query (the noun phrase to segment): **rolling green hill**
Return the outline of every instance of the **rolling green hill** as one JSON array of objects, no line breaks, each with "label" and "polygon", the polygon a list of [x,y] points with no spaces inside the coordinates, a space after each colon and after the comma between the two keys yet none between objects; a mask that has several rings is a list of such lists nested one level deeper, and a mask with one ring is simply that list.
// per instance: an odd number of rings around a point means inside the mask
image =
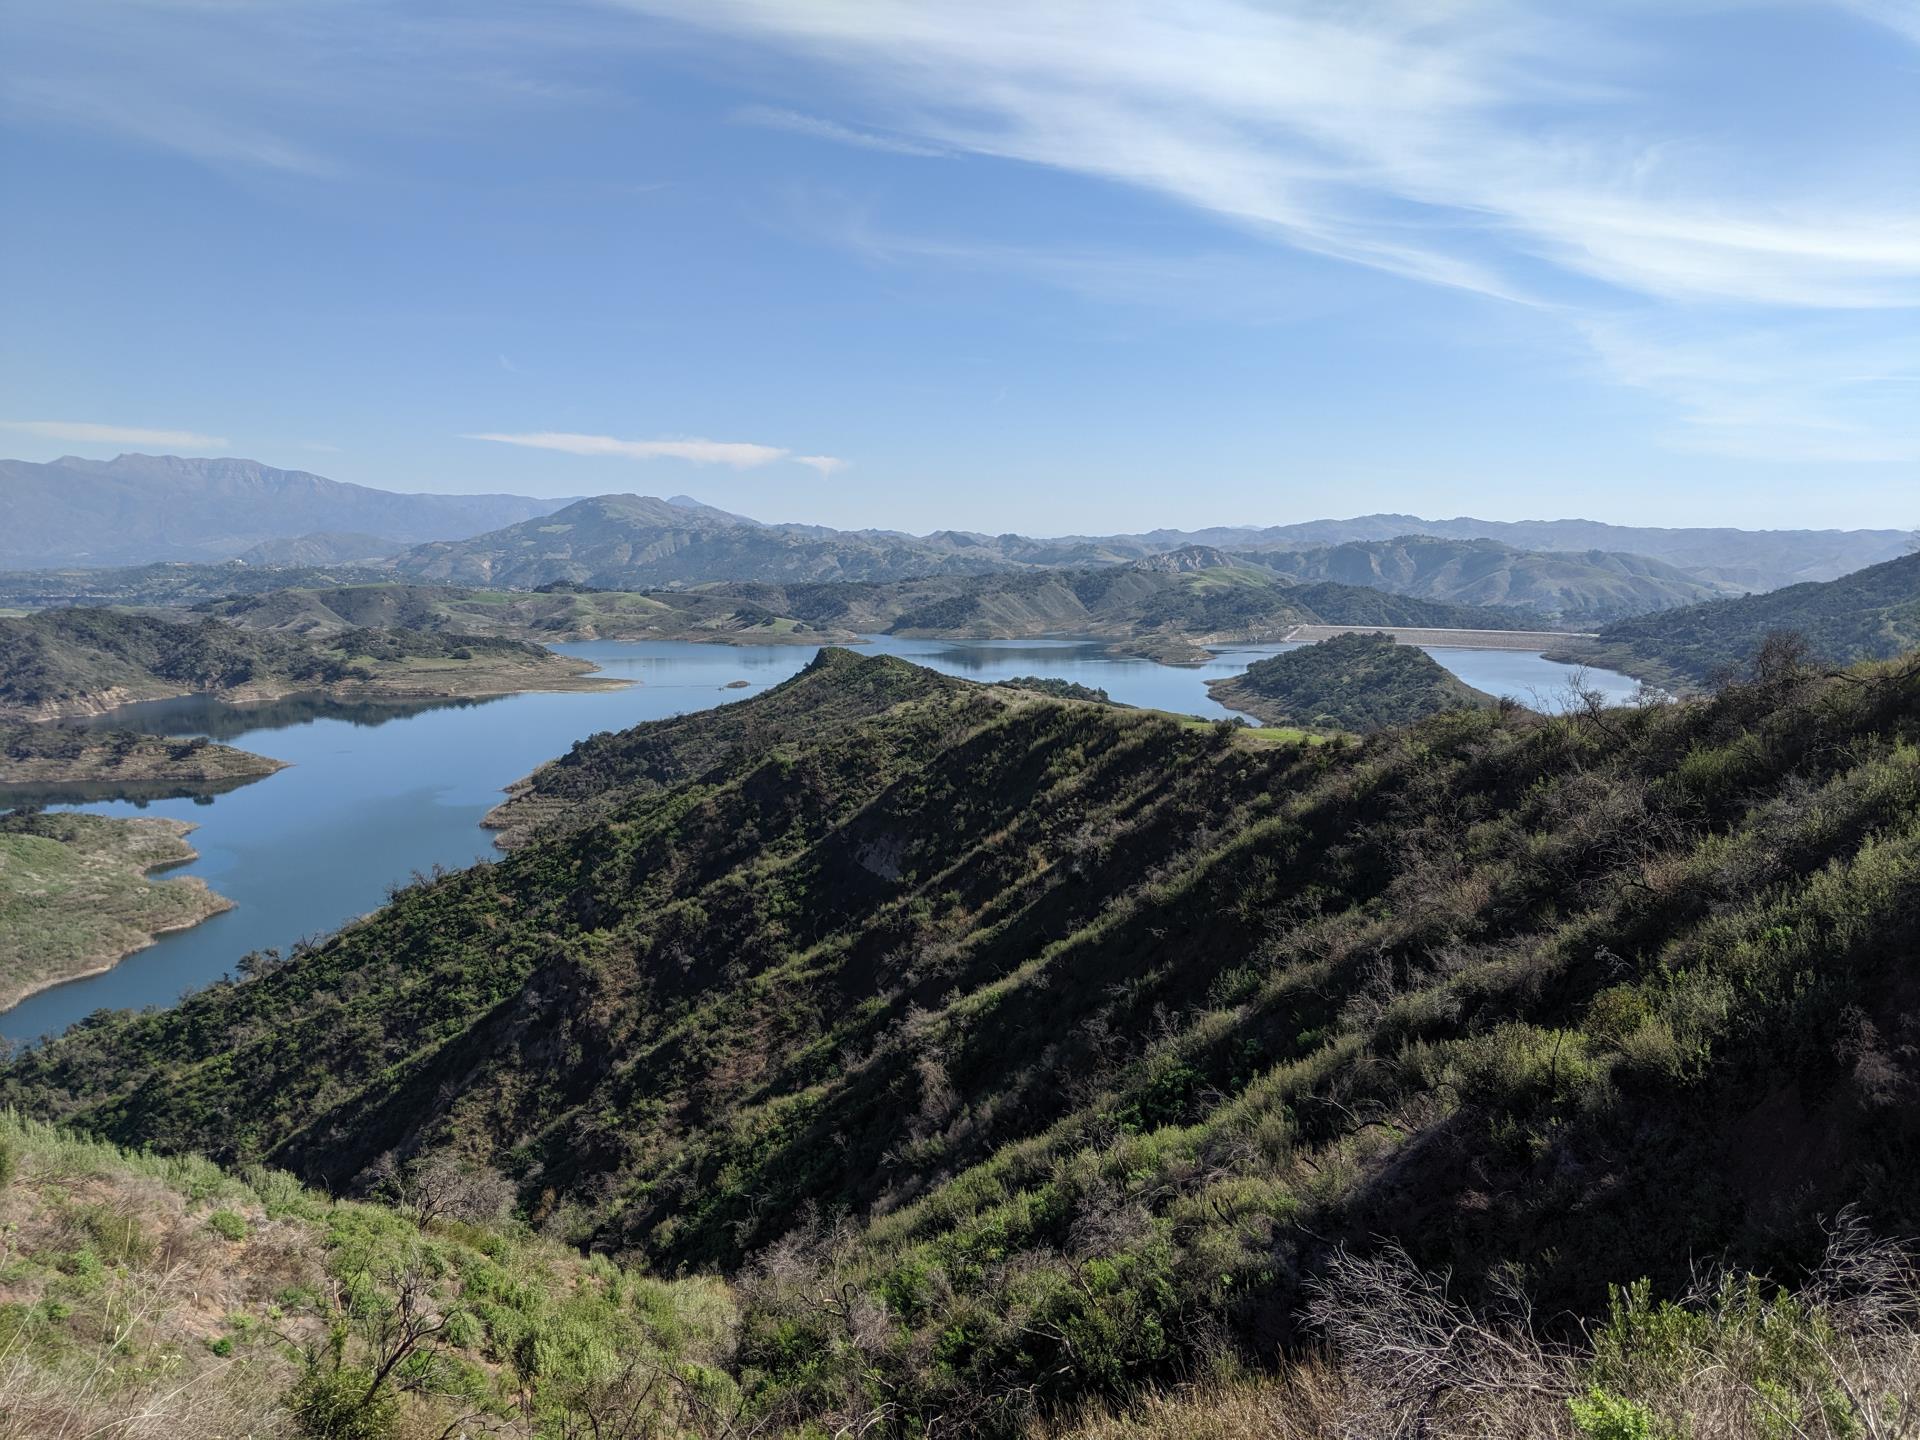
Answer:
[{"label": "rolling green hill", "polygon": [[1385,634],[1352,633],[1256,661],[1241,675],[1209,683],[1209,692],[1218,702],[1277,725],[1293,725],[1363,732],[1422,719],[1447,710],[1497,704],[1496,698],[1463,683],[1418,647],[1398,645]]},{"label": "rolling green hill", "polygon": [[[1607,1409],[1652,1375],[1625,1357],[1705,1355],[1717,1321],[1659,1318],[1647,1297],[1681,1292],[1707,1256],[1790,1275],[1826,1246],[1818,1219],[1850,1203],[1887,1234],[1920,1226],[1920,1083],[1910,937],[1920,926],[1920,660],[1825,676],[1784,666],[1709,700],[1563,717],[1467,708],[1344,745],[1279,745],[1133,711],[927,676],[896,660],[830,651],[789,685],[734,706],[588,743],[535,780],[555,808],[499,863],[422,882],[312,951],[154,1014],[99,1017],[0,1071],[0,1100],[118,1141],[282,1165],[339,1193],[379,1191],[396,1169],[442,1157],[507,1175],[520,1213],[546,1233],[656,1270],[728,1276],[740,1310],[727,1367],[757,1434],[818,1426],[890,1434],[1017,1434],[1039,1410],[1268,1359],[1316,1316],[1397,1337],[1393,1297],[1420,1293],[1387,1251],[1372,1291],[1341,1257],[1392,1237],[1420,1267],[1452,1266],[1447,1305],[1523,1291],[1543,1318],[1605,1311],[1608,1283],[1648,1274],[1651,1288],[1593,1341],[1615,1360],[1523,1393]],[[1820,1394],[1819,1350],[1760,1375],[1781,1395]],[[1350,1405],[1393,1383],[1390,1367],[1353,1371]]]},{"label": "rolling green hill", "polygon": [[1771,633],[1790,632],[1803,640],[1812,656],[1835,665],[1891,657],[1920,646],[1920,554],[1912,554],[1829,581],[1798,585],[1761,595],[1697,605],[1608,625],[1593,643],[1579,647],[1576,657],[1660,683],[1697,686],[1746,669]]}]

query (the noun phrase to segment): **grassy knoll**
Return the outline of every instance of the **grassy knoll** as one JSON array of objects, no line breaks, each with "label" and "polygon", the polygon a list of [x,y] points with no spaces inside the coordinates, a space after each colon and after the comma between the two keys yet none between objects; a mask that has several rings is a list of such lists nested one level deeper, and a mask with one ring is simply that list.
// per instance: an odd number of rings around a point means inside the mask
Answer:
[{"label": "grassy knoll", "polygon": [[0,1009],[48,985],[104,970],[164,932],[189,927],[232,905],[192,876],[150,881],[148,871],[196,858],[184,837],[194,827],[182,821],[149,817],[125,819],[65,813],[0,816]]},{"label": "grassy knoll", "polygon": [[1495,698],[1466,685],[1418,647],[1397,645],[1387,634],[1351,633],[1256,661],[1241,675],[1209,682],[1209,693],[1221,703],[1271,722],[1361,732],[1421,719],[1447,710],[1491,706]]}]

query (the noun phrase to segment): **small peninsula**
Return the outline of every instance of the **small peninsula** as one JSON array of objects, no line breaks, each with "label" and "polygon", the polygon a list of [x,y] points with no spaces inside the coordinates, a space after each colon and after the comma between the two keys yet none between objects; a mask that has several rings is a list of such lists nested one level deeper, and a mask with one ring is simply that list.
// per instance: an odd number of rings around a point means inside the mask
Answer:
[{"label": "small peninsula", "polygon": [[160,786],[224,789],[272,774],[285,767],[283,762],[197,737],[171,738],[121,730],[79,730],[47,725],[0,725],[0,790],[62,784]]},{"label": "small peninsula", "polygon": [[618,688],[627,682],[593,675],[594,665],[522,640],[409,630],[353,629],[319,638],[245,630],[210,617],[181,621],[106,609],[64,608],[0,622],[0,719],[34,721],[102,713],[132,702],[199,694],[239,703],[317,692],[341,699],[415,700],[491,696],[529,691]]},{"label": "small peninsula", "polygon": [[196,877],[150,880],[149,871],[191,862],[198,855],[184,837],[195,827],[184,821],[154,817],[116,818],[76,813],[0,815],[0,1010],[11,1008],[32,993],[60,983],[103,972],[168,931],[188,928],[233,906]]}]

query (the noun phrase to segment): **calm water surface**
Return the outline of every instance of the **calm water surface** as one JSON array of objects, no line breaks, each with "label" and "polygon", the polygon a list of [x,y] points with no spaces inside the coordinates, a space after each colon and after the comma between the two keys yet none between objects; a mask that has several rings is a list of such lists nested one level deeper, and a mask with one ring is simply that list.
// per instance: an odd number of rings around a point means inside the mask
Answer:
[{"label": "calm water surface", "polygon": [[[204,734],[290,763],[291,769],[217,796],[95,801],[72,807],[107,815],[170,815],[202,826],[191,838],[202,857],[185,869],[237,904],[194,929],[166,936],[107,973],[45,991],[0,1016],[0,1038],[24,1042],[58,1032],[96,1009],[172,1004],[185,991],[220,978],[244,953],[320,936],[382,903],[388,885],[434,865],[464,866],[495,853],[480,820],[508,784],[591,733],[748,698],[798,672],[815,654],[811,647],[594,642],[554,647],[594,661],[606,674],[640,683],[615,691],[519,695],[490,700],[414,707],[347,705],[301,699],[242,709],[200,699],[159,702],[118,711],[104,722],[172,735]],[[1205,681],[1237,673],[1258,657],[1294,646],[1228,650],[1200,667],[1175,667],[1109,655],[1101,642],[1047,641],[961,642],[877,637],[871,647],[962,678],[989,682],[1036,674],[1103,688],[1118,702],[1208,716],[1229,713],[1206,696]],[[1435,650],[1435,657],[1475,687],[1555,709],[1574,672],[1532,654],[1498,651]],[[1592,671],[1588,682],[1623,700],[1634,687],[1625,677]]]}]

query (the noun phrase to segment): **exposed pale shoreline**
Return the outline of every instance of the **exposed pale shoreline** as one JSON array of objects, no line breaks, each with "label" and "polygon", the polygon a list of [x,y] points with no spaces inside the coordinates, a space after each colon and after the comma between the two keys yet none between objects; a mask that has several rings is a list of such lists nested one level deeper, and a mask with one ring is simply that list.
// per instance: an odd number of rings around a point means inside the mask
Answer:
[{"label": "exposed pale shoreline", "polygon": [[[0,1014],[43,991],[108,972],[130,956],[155,944],[160,936],[192,928],[236,906],[234,901],[213,891],[199,876],[182,876],[154,882],[153,872],[176,868],[200,857],[184,837],[198,827],[189,822],[157,817],[119,818],[63,816],[58,821],[81,826],[73,839],[15,831],[9,836],[74,847],[75,867],[61,878],[71,882],[66,890],[14,897],[10,907],[16,922],[36,916],[32,901],[43,898],[47,911],[65,913],[77,905],[96,924],[72,936],[78,949],[51,973],[17,973],[0,981]],[[116,880],[166,893],[173,914],[163,918],[110,912]],[[0,949],[0,959],[17,960]]]}]

